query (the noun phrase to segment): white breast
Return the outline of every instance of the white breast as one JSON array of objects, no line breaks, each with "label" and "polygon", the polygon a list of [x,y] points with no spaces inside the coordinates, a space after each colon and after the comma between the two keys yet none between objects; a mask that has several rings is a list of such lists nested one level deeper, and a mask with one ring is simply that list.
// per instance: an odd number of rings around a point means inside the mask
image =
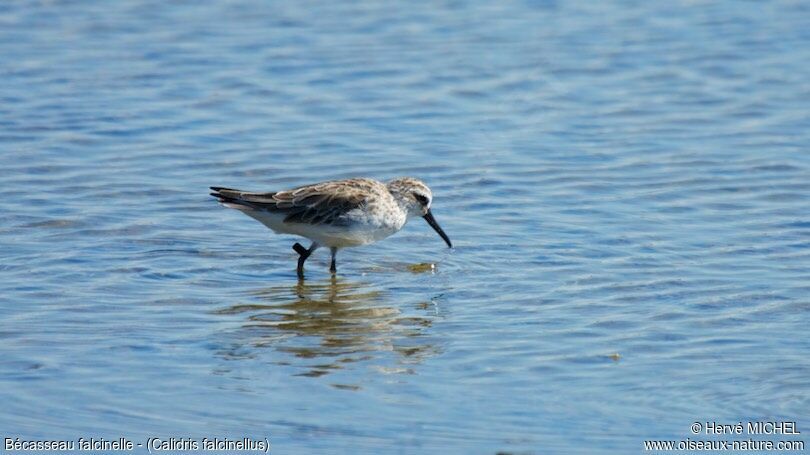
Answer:
[{"label": "white breast", "polygon": [[240,210],[259,221],[277,233],[299,235],[310,239],[324,246],[342,248],[369,244],[384,239],[397,232],[404,226],[407,218],[405,213],[395,207],[390,207],[390,210],[370,210],[365,206],[348,212],[342,218],[345,224],[340,225],[293,223],[286,223],[282,220],[287,216],[283,214],[247,209]]}]

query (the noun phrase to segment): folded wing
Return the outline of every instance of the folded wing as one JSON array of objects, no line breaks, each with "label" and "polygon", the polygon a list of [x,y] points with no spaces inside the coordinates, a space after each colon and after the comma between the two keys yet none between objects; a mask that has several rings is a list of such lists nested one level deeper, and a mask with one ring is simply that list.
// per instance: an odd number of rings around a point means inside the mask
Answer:
[{"label": "folded wing", "polygon": [[257,211],[283,215],[283,223],[326,224],[338,226],[345,223],[344,215],[350,211],[360,207],[365,203],[365,196],[360,192],[348,191],[336,192],[329,185],[331,181],[319,184],[306,186],[287,191],[259,193],[242,191],[223,187],[211,187],[211,195],[217,198],[223,205],[245,211],[248,215],[252,211]]}]

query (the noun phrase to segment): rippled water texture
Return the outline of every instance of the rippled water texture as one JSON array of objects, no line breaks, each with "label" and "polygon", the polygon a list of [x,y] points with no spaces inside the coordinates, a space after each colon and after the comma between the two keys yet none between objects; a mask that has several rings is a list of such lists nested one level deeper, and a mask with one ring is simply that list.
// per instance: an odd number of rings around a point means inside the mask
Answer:
[{"label": "rippled water texture", "polygon": [[[404,3],[378,2],[122,1],[33,1],[0,3],[0,375],[1,435],[31,438],[268,437],[275,453],[641,453],[644,438],[686,439],[691,421],[796,420],[802,433],[810,432],[810,319],[810,156],[810,7],[803,1],[638,2],[538,1]],[[333,178],[367,176],[386,179],[402,175],[423,177],[435,192],[434,213],[457,247],[450,251],[421,219],[385,242],[341,253],[337,278],[330,278],[326,250],[314,254],[305,283],[296,280],[292,237],[276,236],[243,214],[220,207],[207,193],[209,184],[268,191]]]}]

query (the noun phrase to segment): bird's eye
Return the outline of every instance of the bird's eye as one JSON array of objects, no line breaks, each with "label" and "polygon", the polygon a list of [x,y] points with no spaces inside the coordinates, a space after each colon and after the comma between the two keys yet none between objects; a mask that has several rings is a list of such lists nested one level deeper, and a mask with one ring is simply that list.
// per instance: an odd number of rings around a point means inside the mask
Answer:
[{"label": "bird's eye", "polygon": [[414,196],[418,203],[422,205],[423,206],[427,206],[428,204],[428,198],[425,196],[414,192]]}]

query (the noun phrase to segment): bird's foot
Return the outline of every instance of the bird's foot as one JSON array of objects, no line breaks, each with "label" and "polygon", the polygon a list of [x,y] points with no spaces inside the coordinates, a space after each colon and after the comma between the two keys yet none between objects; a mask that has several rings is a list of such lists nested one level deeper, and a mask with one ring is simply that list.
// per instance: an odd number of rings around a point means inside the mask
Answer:
[{"label": "bird's foot", "polygon": [[296,242],[293,246],[292,248],[300,255],[306,257],[310,254],[310,251],[308,250],[299,243]]}]

